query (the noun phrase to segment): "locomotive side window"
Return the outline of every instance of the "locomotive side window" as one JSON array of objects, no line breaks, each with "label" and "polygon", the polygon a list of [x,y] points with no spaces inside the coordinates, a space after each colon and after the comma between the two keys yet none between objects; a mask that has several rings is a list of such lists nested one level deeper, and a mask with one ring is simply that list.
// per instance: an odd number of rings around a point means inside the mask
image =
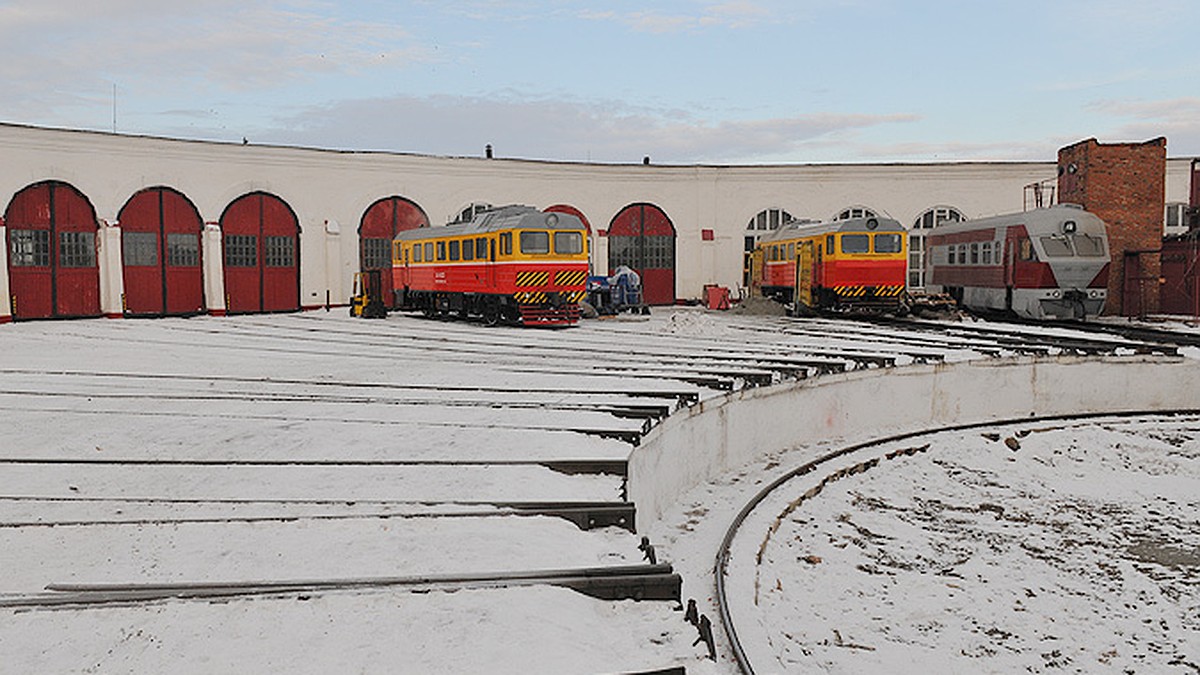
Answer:
[{"label": "locomotive side window", "polygon": [[1033,249],[1031,240],[1024,238],[1019,241],[1019,259],[1026,262],[1035,260],[1034,250]]},{"label": "locomotive side window", "polygon": [[1063,236],[1056,235],[1041,237],[1041,243],[1048,257],[1069,257],[1074,255],[1069,241]]},{"label": "locomotive side window", "polygon": [[981,262],[986,265],[990,265],[992,262],[992,242],[984,242],[981,246]]},{"label": "locomotive side window", "polygon": [[422,256],[423,248],[419,243],[413,246],[413,253],[412,258],[414,262],[422,262],[423,260]]},{"label": "locomotive side window", "polygon": [[966,244],[958,244],[958,252],[959,264],[967,264],[967,248]]},{"label": "locomotive side window", "polygon": [[462,241],[462,259],[465,261],[469,261],[474,260],[474,241],[470,239]]},{"label": "locomotive side window", "polygon": [[877,253],[900,253],[902,246],[901,234],[878,234],[874,236],[874,251]]},{"label": "locomotive side window", "polygon": [[549,233],[544,231],[522,231],[519,236],[521,253],[526,254],[545,254],[550,252],[550,248]]},{"label": "locomotive side window", "polygon": [[947,256],[948,264],[952,265],[956,264],[956,246],[951,245],[947,247]]},{"label": "locomotive side window", "polygon": [[424,253],[425,261],[430,262],[434,261],[433,252],[433,242],[426,242],[424,245]]},{"label": "locomotive side window", "polygon": [[571,255],[579,254],[583,252],[583,238],[582,233],[571,231],[554,232],[554,250],[556,254]]},{"label": "locomotive side window", "polygon": [[446,261],[446,242],[442,241],[436,242],[437,252],[437,261]]},{"label": "locomotive side window", "polygon": [[832,235],[828,235],[826,238],[825,247],[825,251],[831,254],[835,253],[835,237]]},{"label": "locomotive side window", "polygon": [[480,260],[486,260],[488,257],[487,253],[488,249],[487,240],[486,238],[475,238],[475,257]]},{"label": "locomotive side window", "polygon": [[865,234],[847,234],[841,236],[841,245],[843,253],[854,254],[867,253],[870,249],[870,236]]},{"label": "locomotive side window", "polygon": [[794,260],[796,256],[795,253],[795,243],[789,243],[787,249],[787,260]]},{"label": "locomotive side window", "polygon": [[507,256],[512,254],[513,247],[512,242],[512,233],[502,233],[500,236],[500,255],[504,255]]},{"label": "locomotive side window", "polygon": [[973,265],[977,265],[980,261],[979,243],[970,243],[970,263]]},{"label": "locomotive side window", "polygon": [[460,250],[461,244],[459,240],[453,240],[448,242],[449,258],[450,261],[458,261],[460,258]]}]

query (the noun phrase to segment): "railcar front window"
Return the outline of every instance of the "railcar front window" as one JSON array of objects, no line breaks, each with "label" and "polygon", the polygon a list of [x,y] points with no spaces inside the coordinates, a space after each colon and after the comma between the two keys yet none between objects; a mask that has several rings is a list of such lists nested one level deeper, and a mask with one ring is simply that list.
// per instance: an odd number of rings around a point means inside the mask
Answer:
[{"label": "railcar front window", "polygon": [[1048,257],[1069,257],[1073,256],[1073,251],[1068,240],[1064,237],[1054,236],[1046,236],[1040,238],[1043,247]]},{"label": "railcar front window", "polygon": [[521,253],[534,255],[541,254],[546,254],[550,252],[550,244],[549,233],[544,231],[526,231],[520,233],[519,237]]},{"label": "railcar front window", "polygon": [[874,249],[876,253],[899,253],[902,249],[902,240],[900,234],[876,234],[874,237]]},{"label": "railcar front window", "polygon": [[563,255],[574,255],[583,253],[583,236],[581,232],[566,231],[554,232],[554,249],[555,253]]},{"label": "railcar front window", "polygon": [[1103,241],[1100,237],[1096,237],[1085,234],[1079,234],[1074,237],[1074,243],[1077,254],[1084,257],[1100,257],[1104,255],[1104,250]]},{"label": "railcar front window", "polygon": [[850,254],[858,254],[870,252],[870,236],[865,234],[849,234],[841,236],[841,249],[843,253]]}]

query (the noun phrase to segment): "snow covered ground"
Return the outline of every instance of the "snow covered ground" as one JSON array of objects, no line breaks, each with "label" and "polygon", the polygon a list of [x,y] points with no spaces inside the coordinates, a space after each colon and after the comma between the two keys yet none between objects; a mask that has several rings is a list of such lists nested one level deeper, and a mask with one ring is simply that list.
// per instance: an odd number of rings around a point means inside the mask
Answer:
[{"label": "snow covered ground", "polygon": [[[618,435],[639,430],[647,421],[614,413],[620,406],[709,399],[761,377],[778,384],[827,363],[853,369],[879,362],[978,360],[1005,350],[987,340],[679,309],[636,320],[594,321],[566,331],[495,329],[394,315],[385,321],[352,320],[341,313],[155,320],[18,323],[0,328],[0,600],[40,593],[47,584],[335,579],[635,564],[641,561],[637,535],[618,528],[584,531],[556,517],[512,515],[497,503],[565,500],[620,501],[620,476],[558,474],[538,462],[559,459],[622,459],[631,448]],[[219,600],[175,600],[94,608],[0,609],[0,672],[194,672],[617,673],[684,665],[690,673],[735,673],[727,654],[711,664],[671,602],[600,601],[558,587],[522,587],[420,592],[368,589]],[[823,448],[797,448],[718,483],[702,486],[648,532],[664,558],[684,574],[684,596],[696,597],[713,621],[711,565],[728,513],[749,495],[749,485]],[[813,598],[794,594],[771,599],[765,621],[814,638],[794,668],[824,665],[847,672],[888,669],[875,660],[892,652],[838,648],[823,617],[789,608],[809,606]],[[874,489],[885,502],[919,482],[947,503],[969,502],[954,474],[934,462],[932,451],[912,464],[925,468]],[[1177,469],[1179,512],[1158,511],[1196,533],[1196,440],[1187,435],[1167,464]],[[1042,473],[1041,455],[1069,468],[1088,463],[1055,458],[1023,439],[1022,480],[1079,481],[1071,474]],[[1168,628],[1140,631],[1177,652],[1195,643],[1196,625],[1164,614]],[[781,552],[775,574],[786,592],[798,594],[807,575],[843,566],[796,564]],[[1048,665],[1026,653],[1031,634],[1000,623],[1024,656],[1000,664]],[[865,614],[841,631],[843,644],[873,641]],[[845,522],[805,511],[806,523],[828,523],[827,536],[846,540]],[[1185,555],[1177,588],[1195,598],[1195,567]],[[1104,463],[1104,481],[1157,463]],[[1037,500],[1015,489],[985,498],[1016,514],[1003,500]],[[1119,647],[1106,665],[1152,664]],[[914,605],[898,585],[889,597],[894,607]],[[934,613],[937,601],[918,585],[922,607]],[[945,457],[976,442],[946,440]],[[858,616],[862,603],[822,610]],[[916,531],[923,520],[888,532]]]}]

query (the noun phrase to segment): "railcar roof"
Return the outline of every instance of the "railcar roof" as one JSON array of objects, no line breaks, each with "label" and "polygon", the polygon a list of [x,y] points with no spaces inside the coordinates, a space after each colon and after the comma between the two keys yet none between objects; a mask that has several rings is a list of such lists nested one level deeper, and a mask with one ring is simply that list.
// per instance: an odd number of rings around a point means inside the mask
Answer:
[{"label": "railcar roof", "polygon": [[[895,219],[880,217],[864,217],[814,223],[788,223],[762,237],[760,241],[767,242],[814,236],[833,233],[856,232],[902,232],[906,229]],[[868,220],[877,222],[874,228],[868,227]]]},{"label": "railcar roof", "polygon": [[578,217],[568,213],[550,212],[543,212],[529,206],[507,206],[478,213],[472,221],[452,223],[447,225],[409,230],[397,234],[398,239],[406,240],[479,234],[516,229],[584,230],[585,226]]},{"label": "railcar roof", "polygon": [[1064,221],[1075,221],[1080,231],[1091,234],[1105,233],[1104,222],[1098,217],[1077,205],[1069,204],[1060,204],[1046,208],[942,224],[927,232],[933,235],[952,234],[996,227],[1005,227],[1024,224],[1031,235],[1053,231],[1057,232]]}]

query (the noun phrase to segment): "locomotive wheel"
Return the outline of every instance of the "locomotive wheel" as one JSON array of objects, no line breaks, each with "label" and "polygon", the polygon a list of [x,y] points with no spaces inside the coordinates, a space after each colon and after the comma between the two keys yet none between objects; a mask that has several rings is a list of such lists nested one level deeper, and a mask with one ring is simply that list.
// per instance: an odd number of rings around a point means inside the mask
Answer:
[{"label": "locomotive wheel", "polygon": [[493,300],[485,300],[482,310],[482,321],[485,326],[494,326],[498,324],[500,319],[500,309],[497,302]]}]

